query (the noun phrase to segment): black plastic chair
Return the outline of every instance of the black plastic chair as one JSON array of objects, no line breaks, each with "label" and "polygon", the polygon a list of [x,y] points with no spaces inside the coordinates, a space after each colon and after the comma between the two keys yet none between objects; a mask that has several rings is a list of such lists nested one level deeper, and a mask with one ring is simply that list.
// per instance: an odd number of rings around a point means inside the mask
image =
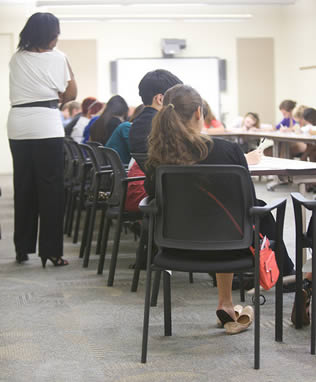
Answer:
[{"label": "black plastic chair", "polygon": [[[128,182],[137,180],[141,181],[145,179],[145,177],[128,177],[123,164],[117,152],[111,148],[99,147],[100,152],[109,163],[113,171],[112,184],[112,189],[108,199],[107,200],[107,207],[105,215],[105,222],[102,237],[102,241],[98,269],[98,274],[102,274],[103,272],[107,244],[110,226],[113,220],[116,220],[114,240],[107,284],[109,286],[113,286],[116,266],[122,227],[123,222],[132,221],[137,221],[142,219],[142,213],[139,211],[127,211],[125,208],[125,204]],[[145,239],[143,234],[140,240]]]},{"label": "black plastic chair", "polygon": [[294,208],[296,232],[296,285],[295,304],[296,310],[295,315],[296,321],[294,326],[298,329],[303,327],[303,311],[302,278],[302,265],[303,248],[312,248],[312,272],[313,276],[312,289],[311,324],[311,354],[315,354],[315,337],[316,333],[315,329],[316,311],[316,304],[314,304],[314,297],[316,294],[316,284],[314,281],[314,277],[316,270],[316,256],[314,256],[316,248],[316,224],[312,224],[310,235],[307,235],[307,231],[303,229],[303,224],[302,207],[312,211],[312,221],[315,222],[316,214],[315,215],[316,207],[316,200],[309,200],[305,198],[299,193],[291,193]]},{"label": "black plastic chair", "polygon": [[73,238],[73,243],[77,243],[78,239],[79,229],[80,225],[81,213],[84,207],[84,201],[86,193],[90,186],[91,177],[89,177],[89,173],[91,169],[92,164],[88,156],[86,156],[84,151],[80,145],[76,141],[72,140],[68,140],[67,146],[69,147],[73,154],[76,159],[76,167],[74,176],[72,181],[73,185],[70,191],[70,197],[68,211],[68,217],[67,221],[66,232],[69,237],[72,235],[73,223],[76,211],[75,226]]},{"label": "black plastic chair", "polygon": [[104,158],[101,158],[94,153],[97,151],[99,146],[93,145],[80,144],[81,148],[90,161],[92,166],[90,171],[92,176],[89,193],[89,197],[85,201],[86,214],[82,239],[81,244],[79,257],[83,257],[83,267],[88,267],[91,247],[97,210],[101,210],[101,222],[98,235],[96,251],[98,254],[101,241],[101,233],[103,229],[103,225],[107,203],[106,198],[100,198],[100,191],[107,197],[110,191],[112,170],[108,163],[104,161]]},{"label": "black plastic chair", "polygon": [[[269,206],[260,207],[254,206],[250,175],[245,168],[238,166],[226,166],[198,165],[194,166],[161,166],[156,171],[156,198],[151,201],[144,199],[139,206],[145,215],[149,215],[149,232],[147,262],[147,273],[141,362],[145,363],[147,359],[147,351],[152,269],[169,270],[185,272],[210,273],[227,273],[255,271],[255,331],[254,367],[259,370],[260,362],[259,354],[260,344],[259,263],[259,247],[260,217],[275,209],[277,210],[276,225],[277,237],[275,250],[280,271],[280,276],[276,286],[275,341],[282,341],[283,333],[282,323],[283,307],[282,283],[283,256],[281,247],[286,199],[281,200]],[[171,336],[171,307],[170,276],[169,272],[163,272],[164,282],[164,323],[166,336]],[[152,251],[152,239],[156,244],[159,250],[151,265]],[[255,258],[248,249],[253,242],[253,236],[255,244]],[[255,231],[252,229],[255,222]]]}]

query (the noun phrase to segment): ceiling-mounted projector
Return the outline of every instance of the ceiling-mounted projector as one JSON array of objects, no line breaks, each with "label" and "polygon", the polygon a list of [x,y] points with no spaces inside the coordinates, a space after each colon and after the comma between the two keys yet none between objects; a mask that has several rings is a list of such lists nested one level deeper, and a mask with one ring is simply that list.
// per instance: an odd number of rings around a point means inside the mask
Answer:
[{"label": "ceiling-mounted projector", "polygon": [[162,39],[161,44],[162,54],[163,52],[163,57],[172,57],[180,52],[181,50],[186,48],[186,40],[182,39]]}]

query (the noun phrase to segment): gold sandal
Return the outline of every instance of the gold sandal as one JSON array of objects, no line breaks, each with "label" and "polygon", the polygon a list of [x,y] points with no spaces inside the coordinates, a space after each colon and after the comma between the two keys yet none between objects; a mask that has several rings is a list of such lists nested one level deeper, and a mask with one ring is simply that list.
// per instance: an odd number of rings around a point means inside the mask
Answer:
[{"label": "gold sandal", "polygon": [[[244,308],[240,305],[236,305],[234,306],[234,310],[236,318],[237,319],[238,319],[243,309]],[[217,319],[217,327],[220,328],[224,328],[224,325],[222,321],[218,318]]]},{"label": "gold sandal", "polygon": [[236,322],[229,322],[225,324],[226,333],[229,334],[237,334],[247,330],[253,321],[254,315],[254,311],[252,307],[250,306],[245,306],[247,307],[243,308],[241,313],[238,318]]}]

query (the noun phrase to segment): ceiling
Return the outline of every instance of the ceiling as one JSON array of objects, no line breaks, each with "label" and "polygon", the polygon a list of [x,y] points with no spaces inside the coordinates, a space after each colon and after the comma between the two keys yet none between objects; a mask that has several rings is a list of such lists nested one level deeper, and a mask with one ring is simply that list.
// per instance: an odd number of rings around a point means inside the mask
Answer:
[{"label": "ceiling", "polygon": [[245,21],[253,17],[251,10],[256,6],[267,6],[271,7],[289,6],[295,4],[298,0],[75,0],[0,0],[0,4],[20,5],[24,4],[29,8],[44,12],[52,12],[63,22],[67,21],[71,22],[78,21],[142,21],[147,22],[156,21],[192,21],[196,22],[241,21]]},{"label": "ceiling", "polygon": [[105,5],[109,4],[114,5],[131,5],[140,4],[144,5],[159,4],[166,4],[164,5],[177,4],[182,5],[184,4],[199,5],[203,4],[208,5],[216,5],[220,6],[225,5],[233,5],[237,6],[246,5],[290,5],[294,4],[298,0],[90,0],[38,0],[40,1],[32,0],[0,0],[0,3],[5,4],[24,4],[37,6],[41,5],[42,6],[46,5],[47,6],[78,6],[82,4],[87,5]]}]

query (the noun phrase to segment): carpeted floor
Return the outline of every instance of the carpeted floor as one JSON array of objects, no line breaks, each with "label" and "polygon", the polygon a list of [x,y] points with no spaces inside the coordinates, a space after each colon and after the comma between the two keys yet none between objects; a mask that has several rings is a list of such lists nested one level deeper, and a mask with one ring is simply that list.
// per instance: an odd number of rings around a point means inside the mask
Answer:
[{"label": "carpeted floor", "polygon": [[[21,265],[16,264],[12,238],[13,217],[12,180],[11,176],[1,176],[0,220],[2,228],[0,247],[0,382],[94,382],[109,381],[118,382],[221,381],[292,382],[297,381],[316,382],[316,358],[309,353],[310,327],[298,331],[294,329],[289,319],[295,294],[284,294],[284,343],[274,343],[274,291],[264,292],[268,302],[261,308],[261,370],[253,370],[253,328],[239,335],[227,336],[223,330],[216,327],[215,311],[217,302],[217,291],[208,275],[194,275],[194,284],[189,284],[187,274],[174,274],[172,278],[173,337],[163,337],[163,310],[161,298],[151,312],[148,357],[148,364],[140,364],[144,294],[144,275],[142,273],[138,293],[130,293],[132,270],[127,267],[133,262],[136,245],[131,234],[123,235],[114,287],[106,287],[108,262],[106,262],[104,276],[96,275],[98,256],[93,254],[88,269],[82,268],[82,260],[78,258],[79,244],[72,244],[71,238],[65,238],[65,256],[71,265],[57,269],[50,263],[43,270],[37,256],[32,254],[29,263]],[[285,238],[290,254],[294,258],[294,224],[292,207],[289,199],[286,220]],[[274,192],[266,192],[264,183],[257,183],[258,196],[266,200],[282,197],[297,189],[294,185],[281,187]],[[239,303],[239,292],[234,290],[234,302]],[[247,304],[251,304],[251,296],[247,295]]]}]

